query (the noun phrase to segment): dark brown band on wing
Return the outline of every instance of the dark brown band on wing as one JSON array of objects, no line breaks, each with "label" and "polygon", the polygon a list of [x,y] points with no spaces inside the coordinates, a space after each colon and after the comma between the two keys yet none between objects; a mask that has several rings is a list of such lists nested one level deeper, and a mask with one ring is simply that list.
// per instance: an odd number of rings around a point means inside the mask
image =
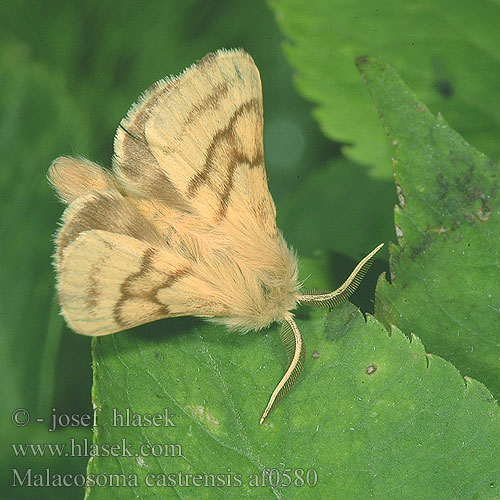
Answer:
[{"label": "dark brown band on wing", "polygon": [[[116,194],[96,192],[89,196],[86,202],[82,202],[82,205],[63,227],[58,237],[58,256],[61,260],[64,249],[70,244],[82,233],[89,230],[99,230],[126,235],[152,244],[156,244],[161,241],[160,237],[148,220],[129,203],[117,193]],[[71,206],[66,210],[71,210]]]},{"label": "dark brown band on wing", "polygon": [[245,113],[249,111],[254,111],[259,118],[256,123],[262,123],[261,117],[262,115],[261,100],[254,98],[245,102],[237,108],[231,117],[227,126],[217,132],[214,136],[208,148],[205,157],[205,161],[202,170],[193,176],[188,185],[187,192],[188,197],[191,198],[195,196],[199,188],[206,184],[214,186],[210,176],[215,167],[215,158],[219,147],[225,143],[228,147],[228,165],[227,174],[223,188],[219,193],[221,202],[219,212],[219,218],[224,217],[228,206],[228,202],[233,185],[235,168],[242,163],[252,168],[256,166],[263,165],[264,159],[263,147],[261,137],[262,133],[259,129],[255,135],[259,142],[256,149],[256,153],[252,159],[241,148],[235,130],[235,125],[238,119]]},{"label": "dark brown band on wing", "polygon": [[153,260],[158,250],[150,247],[142,254],[140,269],[136,272],[129,275],[120,286],[120,296],[113,309],[113,316],[115,321],[120,328],[126,328],[133,325],[122,317],[122,310],[127,300],[140,299],[148,301],[157,305],[158,309],[156,316],[157,319],[168,317],[169,313],[168,307],[158,300],[158,294],[160,290],[171,287],[175,283],[184,276],[191,272],[188,268],[179,269],[171,273],[166,274],[164,279],[159,285],[151,287],[148,281],[148,274],[152,271],[159,272],[153,266]]},{"label": "dark brown band on wing", "polygon": [[89,286],[87,290],[86,299],[86,304],[88,308],[93,309],[98,306],[99,286],[98,281],[95,277],[100,275],[100,271],[103,265],[105,265],[105,259],[100,259],[100,260],[92,264],[91,271],[89,275]]},{"label": "dark brown band on wing", "polygon": [[212,92],[205,96],[200,102],[193,105],[187,114],[181,126],[179,134],[176,134],[176,139],[179,141],[185,134],[186,129],[198,118],[202,116],[206,112],[211,109],[216,109],[219,105],[220,99],[226,96],[229,90],[228,82],[221,82],[214,87]]}]

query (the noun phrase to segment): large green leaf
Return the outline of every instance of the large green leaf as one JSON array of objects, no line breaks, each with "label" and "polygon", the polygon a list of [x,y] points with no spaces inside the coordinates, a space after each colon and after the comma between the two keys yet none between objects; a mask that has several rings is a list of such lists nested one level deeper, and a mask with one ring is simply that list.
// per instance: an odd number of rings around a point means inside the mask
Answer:
[{"label": "large green leaf", "polygon": [[376,315],[386,323],[393,323],[406,332],[414,332],[422,338],[429,350],[451,361],[465,374],[481,380],[498,397],[500,392],[500,288],[498,281],[500,266],[500,203],[498,197],[500,182],[500,167],[472,147],[450,128],[441,116],[434,117],[399,78],[393,69],[375,58],[360,58],[358,65],[395,146],[394,170],[401,205],[394,212],[399,245],[391,247],[391,264],[392,285],[381,279],[377,290]]},{"label": "large green leaf", "polygon": [[[295,387],[261,427],[258,423],[261,412],[286,363],[277,328],[258,334],[239,335],[197,320],[167,320],[108,337],[96,338],[93,344],[95,384],[93,394],[98,416],[94,439],[97,445],[127,442],[130,447],[131,457],[96,457],[90,461],[88,472],[104,482],[107,474],[124,474],[128,481],[137,481],[137,486],[116,488],[90,487],[86,499],[171,498],[195,499],[271,498],[419,499],[423,498],[484,499],[500,495],[500,410],[484,386],[470,379],[465,383],[452,365],[438,357],[428,357],[416,336],[410,341],[396,328],[389,337],[384,327],[370,316],[366,320],[353,305],[347,303],[330,313],[301,310],[298,321],[305,337],[308,351],[304,371]],[[251,486],[252,478],[261,478],[265,468],[275,469],[272,478],[288,482],[285,469],[290,469],[293,481],[303,470],[316,485],[264,487]],[[167,408],[170,426],[135,427],[112,415],[164,414]],[[180,472],[185,485],[186,474],[200,474],[201,485],[209,474],[225,476],[226,486],[178,486]],[[134,456],[141,444],[162,446],[167,456]],[[145,486],[145,481],[154,482],[171,473],[170,486]],[[234,486],[235,474],[241,478],[241,486]],[[226,484],[230,473],[232,487]]]},{"label": "large green leaf", "polygon": [[500,115],[496,112],[500,107],[500,88],[498,84],[500,33],[497,26],[500,15],[500,5],[497,1],[483,0],[474,3],[467,0],[418,1],[355,2],[348,0],[309,0],[273,0],[271,4],[275,10],[279,24],[292,43],[286,47],[290,62],[298,71],[297,83],[300,91],[317,105],[315,114],[325,134],[332,139],[345,143],[343,151],[350,159],[365,165],[374,165],[373,174],[389,178],[390,143],[386,140],[353,64],[354,58],[367,53],[375,53],[397,66],[403,78],[434,112],[442,112],[454,127],[472,144],[496,158],[500,153]]}]

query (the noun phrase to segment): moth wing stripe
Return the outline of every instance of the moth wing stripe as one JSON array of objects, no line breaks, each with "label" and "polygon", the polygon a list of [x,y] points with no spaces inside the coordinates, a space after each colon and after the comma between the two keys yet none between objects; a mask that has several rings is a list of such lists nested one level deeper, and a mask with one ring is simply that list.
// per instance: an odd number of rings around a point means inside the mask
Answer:
[{"label": "moth wing stripe", "polygon": [[[191,270],[189,261],[171,252],[166,248],[157,248],[129,236],[96,230],[82,232],[76,240],[67,247],[62,258],[57,264],[58,276],[58,291],[62,311],[69,325],[77,332],[88,335],[102,335],[111,333],[169,316],[169,304],[157,297],[160,291],[177,287],[181,279],[188,276]],[[178,307],[173,315],[177,316],[183,312]]]}]

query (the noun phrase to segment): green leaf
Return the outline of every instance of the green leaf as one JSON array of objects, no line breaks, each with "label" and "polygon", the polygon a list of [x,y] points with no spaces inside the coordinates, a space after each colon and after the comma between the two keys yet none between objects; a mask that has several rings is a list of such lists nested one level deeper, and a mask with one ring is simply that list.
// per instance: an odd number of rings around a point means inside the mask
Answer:
[{"label": "green leaf", "polygon": [[[124,474],[127,481],[137,480],[137,486],[116,488],[90,487],[86,499],[170,498],[199,499],[248,498],[270,499],[367,498],[402,499],[438,498],[468,499],[493,498],[500,494],[500,410],[484,386],[472,380],[463,381],[454,367],[438,357],[428,357],[416,336],[410,341],[396,328],[389,337],[384,327],[369,315],[366,321],[355,307],[347,303],[330,313],[314,310],[298,321],[308,348],[304,371],[296,385],[261,427],[257,421],[285,367],[286,355],[280,343],[278,326],[259,334],[237,335],[217,326],[190,319],[165,320],[124,333],[93,339],[95,385],[93,395],[98,414],[95,445],[121,443],[124,438],[133,456],[143,443],[169,456],[95,457],[89,464],[88,474]],[[261,479],[264,468],[275,469],[271,478],[287,482],[286,472],[295,480],[309,471],[310,483],[317,477],[316,486],[251,486],[249,481]],[[168,414],[167,426],[134,427],[126,419],[127,409],[130,415]],[[185,484],[187,474],[201,474],[196,481],[210,484],[210,474],[219,474],[226,486],[178,486],[180,473]],[[154,483],[170,473],[170,486],[145,486],[145,480]],[[229,474],[232,486],[227,486]]]},{"label": "green leaf", "polygon": [[359,260],[381,242],[390,240],[393,236],[392,210],[397,199],[392,181],[384,180],[376,180],[369,178],[365,169],[343,158],[330,161],[322,167],[314,170],[302,181],[293,194],[281,202],[278,208],[278,224],[290,245],[299,249],[301,255],[311,255],[315,249],[329,249],[350,256],[355,260]]},{"label": "green leaf", "polygon": [[396,146],[394,167],[400,202],[395,212],[396,231],[399,236],[398,246],[391,247],[391,264],[392,285],[381,279],[377,288],[376,314],[382,321],[396,325],[405,332],[414,332],[422,338],[429,350],[453,362],[462,372],[481,381],[498,397],[500,393],[500,288],[498,284],[500,265],[500,206],[498,195],[500,184],[500,171],[498,165],[472,147],[450,128],[441,116],[434,117],[401,80],[392,68],[376,58],[359,58],[358,66],[380,112],[387,130]]},{"label": "green leaf", "polygon": [[291,43],[285,47],[290,62],[298,71],[297,84],[301,93],[317,105],[315,115],[327,137],[346,144],[343,149],[344,154],[353,161],[374,167],[371,171],[375,176],[388,178],[391,174],[389,167],[391,149],[355,70],[353,62],[355,58],[367,53],[375,53],[397,66],[403,79],[429,106],[434,112],[442,112],[454,127],[471,143],[496,159],[500,154],[500,115],[494,111],[500,108],[500,89],[497,76],[500,71],[500,61],[498,57],[500,4],[486,0],[471,2],[467,0],[419,1],[354,2],[346,0],[313,0],[305,2],[301,0],[273,0],[272,4],[279,24]]}]

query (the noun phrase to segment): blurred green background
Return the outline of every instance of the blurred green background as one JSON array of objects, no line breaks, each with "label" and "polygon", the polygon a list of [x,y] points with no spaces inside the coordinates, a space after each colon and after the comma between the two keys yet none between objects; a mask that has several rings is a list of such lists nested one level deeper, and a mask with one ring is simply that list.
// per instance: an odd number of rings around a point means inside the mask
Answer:
[{"label": "blurred green background", "polygon": [[[45,176],[51,161],[60,155],[81,155],[109,167],[115,128],[139,94],[153,82],[169,74],[176,74],[208,52],[221,48],[242,47],[252,55],[261,73],[264,97],[266,162],[270,188],[278,209],[278,223],[289,243],[303,256],[311,256],[318,250],[323,251],[335,283],[343,280],[358,260],[378,243],[393,238],[392,208],[397,197],[390,177],[372,179],[369,170],[342,158],[339,145],[325,138],[311,114],[311,104],[300,97],[294,86],[294,75],[282,52],[283,36],[268,5],[262,0],[250,2],[210,0],[131,2],[65,1],[39,2],[18,0],[14,3],[2,2],[0,9],[0,149],[2,164],[0,171],[1,240],[0,299],[1,440],[2,498],[83,498],[83,490],[76,491],[66,488],[11,488],[14,466],[23,475],[26,470],[66,473],[84,472],[87,458],[15,457],[11,443],[56,443],[72,437],[92,436],[89,427],[47,432],[53,407],[58,414],[85,414],[91,412],[90,339],[76,335],[64,327],[54,300],[54,274],[51,265],[52,239],[63,208],[49,188]],[[373,309],[373,292],[377,275],[388,267],[381,259],[353,301],[366,310]],[[16,408],[26,408],[32,419],[26,426],[14,426],[10,417]]]}]

